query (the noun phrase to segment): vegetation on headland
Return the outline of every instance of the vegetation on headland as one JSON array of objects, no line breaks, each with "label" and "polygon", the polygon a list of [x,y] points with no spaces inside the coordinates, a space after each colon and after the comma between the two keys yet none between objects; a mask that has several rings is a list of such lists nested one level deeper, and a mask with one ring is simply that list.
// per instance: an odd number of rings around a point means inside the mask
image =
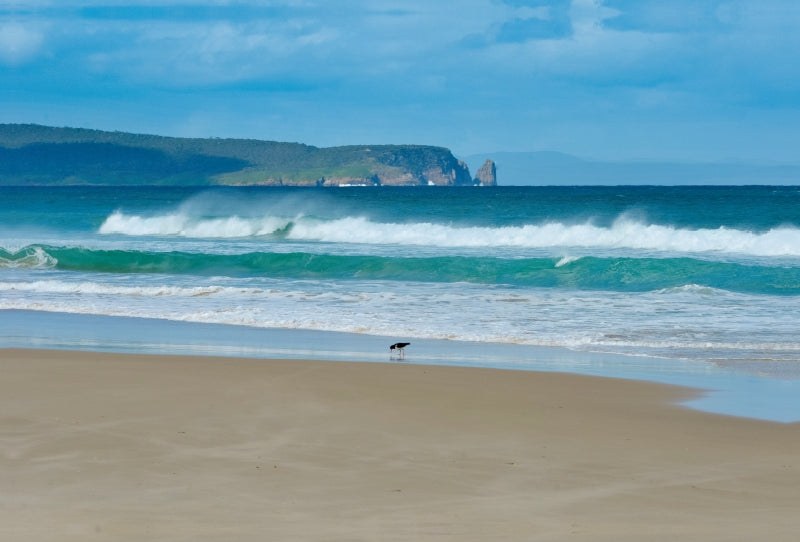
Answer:
[{"label": "vegetation on headland", "polygon": [[0,124],[0,185],[263,185],[328,186],[347,184],[388,185],[470,185],[475,184],[466,165],[445,148],[419,145],[362,145],[322,148],[302,144],[242,139],[180,138],[74,128],[59,128],[28,124]]}]

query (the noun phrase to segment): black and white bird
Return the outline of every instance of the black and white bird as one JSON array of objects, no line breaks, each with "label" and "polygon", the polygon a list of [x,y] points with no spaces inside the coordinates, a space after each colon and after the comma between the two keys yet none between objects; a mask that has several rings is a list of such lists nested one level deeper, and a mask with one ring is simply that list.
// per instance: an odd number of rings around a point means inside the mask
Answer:
[{"label": "black and white bird", "polygon": [[404,348],[410,344],[409,342],[400,342],[392,344],[389,348],[390,350],[390,358],[392,357],[394,350],[398,351],[399,359],[404,359]]}]

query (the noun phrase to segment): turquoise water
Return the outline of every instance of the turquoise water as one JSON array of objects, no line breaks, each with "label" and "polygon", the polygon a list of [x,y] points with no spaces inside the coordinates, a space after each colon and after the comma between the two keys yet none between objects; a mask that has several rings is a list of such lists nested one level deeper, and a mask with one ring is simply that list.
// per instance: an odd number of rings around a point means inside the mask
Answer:
[{"label": "turquoise water", "polygon": [[[347,333],[365,337],[445,342],[466,357],[466,348],[544,347],[579,355],[623,357],[640,365],[668,359],[679,367],[706,367],[793,382],[800,374],[800,190],[795,187],[611,187],[383,188],[361,187],[311,189],[273,188],[4,188],[0,190],[0,309],[12,314],[51,313],[142,318],[163,321],[232,326],[236,329]],[[487,354],[482,363],[494,367],[505,362]],[[213,353],[234,352],[234,345],[220,343]],[[556,356],[555,367],[570,369],[568,358]],[[326,352],[323,346],[311,344],[307,350]],[[203,335],[201,343],[214,343],[214,336]]]}]

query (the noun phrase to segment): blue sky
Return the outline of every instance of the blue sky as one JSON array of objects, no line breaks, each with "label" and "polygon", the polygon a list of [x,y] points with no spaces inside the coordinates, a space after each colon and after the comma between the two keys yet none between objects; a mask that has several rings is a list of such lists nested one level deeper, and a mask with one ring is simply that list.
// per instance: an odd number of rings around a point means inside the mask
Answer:
[{"label": "blue sky", "polygon": [[726,161],[800,163],[800,2],[793,0],[405,0],[282,1],[166,0],[140,1],[0,0],[0,122],[23,122],[196,137],[239,137],[302,142],[319,146],[352,144],[415,143],[446,146],[460,156],[490,152],[554,150],[602,160]]}]

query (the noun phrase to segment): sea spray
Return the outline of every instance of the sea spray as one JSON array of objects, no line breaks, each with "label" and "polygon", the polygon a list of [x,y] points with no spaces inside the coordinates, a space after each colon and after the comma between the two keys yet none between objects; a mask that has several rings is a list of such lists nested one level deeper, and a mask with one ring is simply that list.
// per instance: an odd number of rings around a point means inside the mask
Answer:
[{"label": "sea spray", "polygon": [[358,217],[324,220],[301,216],[292,217],[266,216],[252,219],[235,216],[208,218],[197,218],[179,214],[144,217],[113,212],[99,228],[100,235],[119,234],[134,236],[174,236],[203,239],[234,239],[260,237],[285,231],[287,239],[313,242],[476,248],[541,248],[624,249],[683,254],[719,253],[758,256],[787,256],[800,257],[800,228],[781,227],[758,233],[722,227],[714,229],[684,229],[620,219],[607,228],[589,223],[570,225],[558,222],[498,227],[461,227],[432,223],[381,223]]}]

